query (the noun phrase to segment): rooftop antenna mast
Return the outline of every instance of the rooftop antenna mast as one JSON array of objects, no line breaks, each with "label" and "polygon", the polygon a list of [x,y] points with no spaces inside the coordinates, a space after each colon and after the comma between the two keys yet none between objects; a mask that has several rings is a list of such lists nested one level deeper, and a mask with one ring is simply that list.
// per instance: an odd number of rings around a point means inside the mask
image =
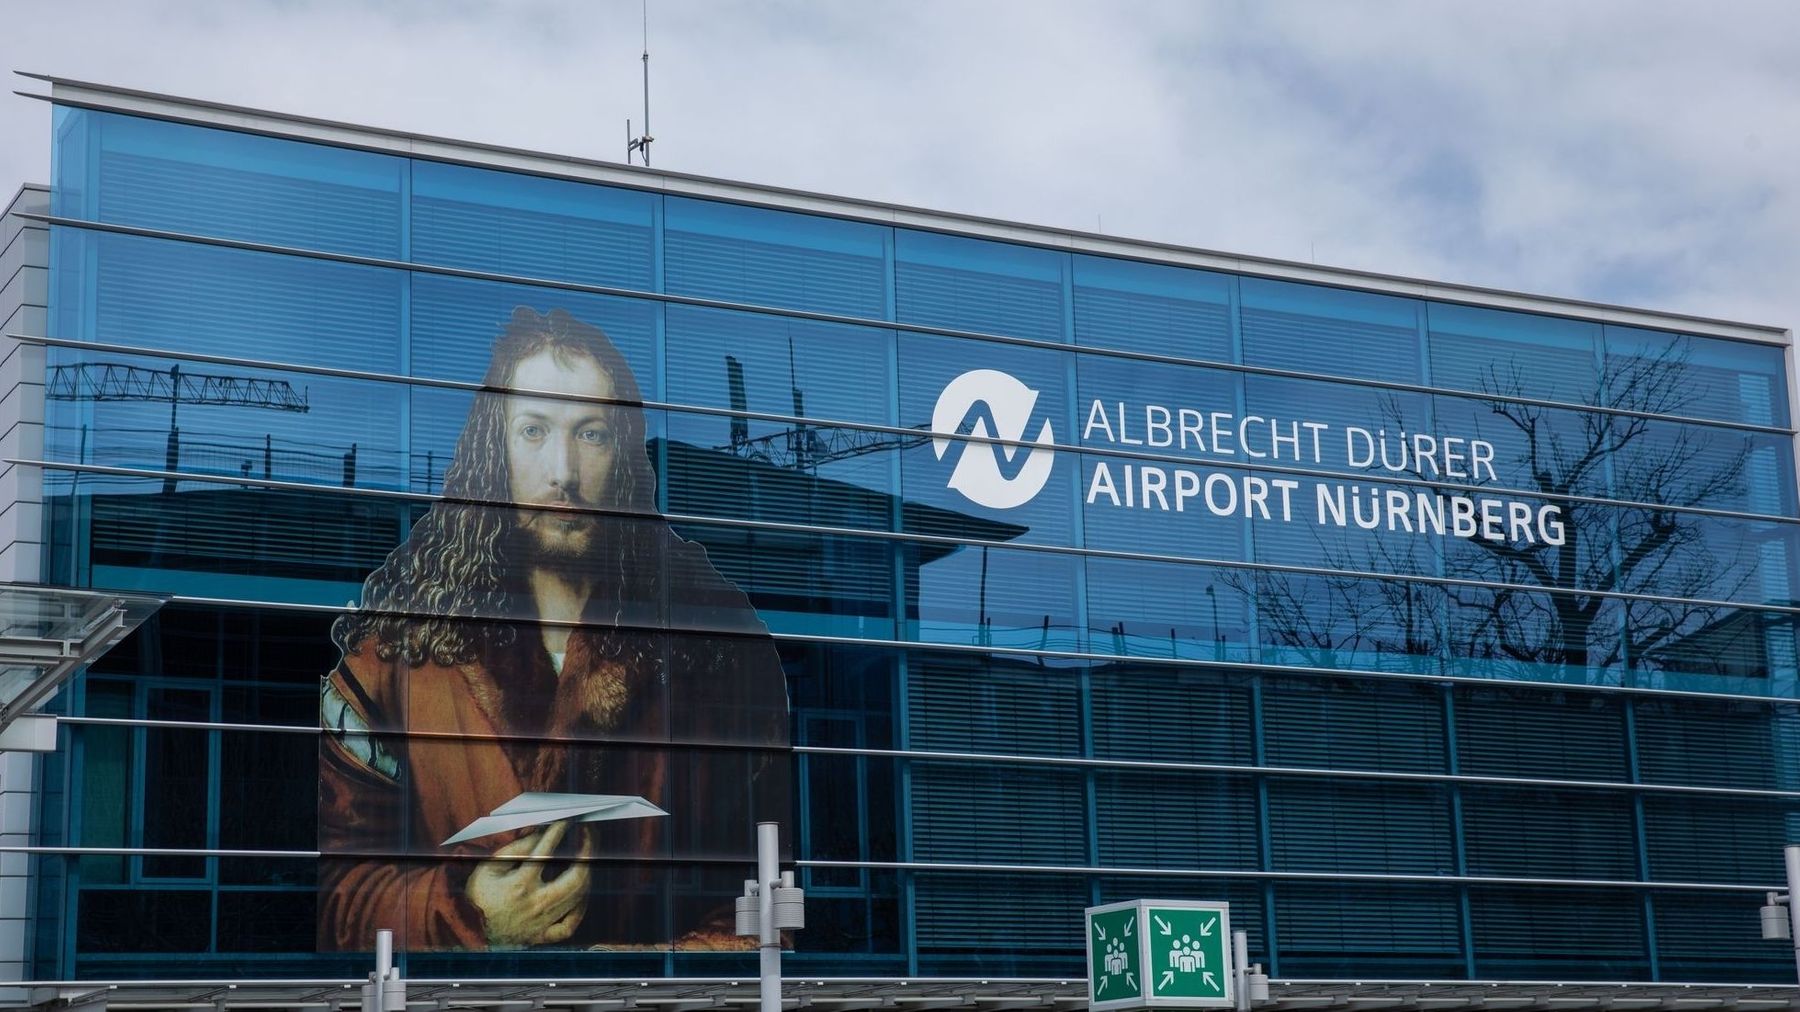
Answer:
[{"label": "rooftop antenna mast", "polygon": [[644,123],[644,132],[642,136],[634,136],[631,121],[627,118],[627,164],[631,163],[633,153],[641,154],[644,167],[650,166],[650,146],[654,139],[649,133],[649,86],[648,17],[647,12],[648,0],[643,0],[643,32],[644,44],[641,58],[643,67]]}]

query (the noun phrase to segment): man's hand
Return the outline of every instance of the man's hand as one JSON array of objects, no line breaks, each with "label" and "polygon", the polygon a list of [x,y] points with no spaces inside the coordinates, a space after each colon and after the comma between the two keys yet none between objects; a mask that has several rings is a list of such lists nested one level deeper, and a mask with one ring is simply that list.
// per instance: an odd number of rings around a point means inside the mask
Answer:
[{"label": "man's hand", "polygon": [[500,848],[492,859],[479,862],[469,875],[465,895],[482,912],[489,946],[503,948],[567,941],[584,916],[588,900],[588,869],[583,860],[592,854],[585,832],[575,862],[559,875],[547,881],[542,878],[542,870],[571,825],[567,820],[556,822]]}]

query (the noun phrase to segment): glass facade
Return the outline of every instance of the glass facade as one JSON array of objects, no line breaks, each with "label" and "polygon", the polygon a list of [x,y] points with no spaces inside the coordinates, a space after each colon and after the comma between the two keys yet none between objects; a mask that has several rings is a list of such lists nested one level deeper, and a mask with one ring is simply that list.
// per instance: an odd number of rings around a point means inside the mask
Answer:
[{"label": "glass facade", "polygon": [[[787,682],[792,851],[810,906],[789,971],[818,976],[1078,976],[1082,906],[1143,896],[1226,899],[1256,958],[1281,977],[1780,981],[1793,974],[1789,951],[1757,941],[1755,907],[1781,880],[1780,844],[1800,836],[1796,639],[1800,530],[1785,349],[1774,345],[1122,259],[815,214],[458,165],[74,108],[57,108],[44,481],[48,582],[175,594],[176,601],[69,690],[64,748],[44,764],[40,842],[109,852],[41,857],[34,970],[40,979],[190,977],[206,966],[267,976],[360,975],[365,956],[318,951],[332,855],[320,794],[321,682],[346,655],[331,628],[379,568],[451,507],[472,524],[510,524],[518,497],[468,482],[466,432],[494,391],[489,353],[519,306],[602,330],[638,389],[567,395],[639,413],[654,498],[599,506],[619,528],[671,529],[749,598]],[[646,946],[412,944],[407,974],[611,976],[748,973],[754,953],[695,950],[669,925]],[[670,656],[758,633],[728,609],[683,607],[679,550],[645,578],[662,596],[620,601],[604,631],[654,640]],[[649,863],[658,896],[737,889],[737,855],[674,842]],[[491,626],[533,619],[531,596],[496,595],[471,610],[411,616]],[[367,728],[419,755],[418,723]],[[397,875],[422,860],[415,841],[386,844]]]}]

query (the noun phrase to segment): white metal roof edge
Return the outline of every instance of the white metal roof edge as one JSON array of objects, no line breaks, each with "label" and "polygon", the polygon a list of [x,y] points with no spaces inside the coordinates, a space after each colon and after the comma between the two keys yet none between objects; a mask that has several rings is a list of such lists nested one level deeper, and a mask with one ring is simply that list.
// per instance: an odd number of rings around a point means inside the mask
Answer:
[{"label": "white metal roof edge", "polygon": [[1600,322],[1671,330],[1784,346],[1792,345],[1792,331],[1781,327],[1351,270],[1068,230],[716,178],[352,124],[19,71],[19,75],[51,84],[51,102],[407,156],[703,198],[710,198],[1089,253],[1497,308],[1567,316]]}]

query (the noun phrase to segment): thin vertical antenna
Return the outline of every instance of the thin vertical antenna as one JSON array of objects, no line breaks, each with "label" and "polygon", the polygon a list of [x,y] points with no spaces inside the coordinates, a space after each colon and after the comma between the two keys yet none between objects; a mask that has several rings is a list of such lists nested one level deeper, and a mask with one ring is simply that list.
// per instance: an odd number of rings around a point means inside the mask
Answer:
[{"label": "thin vertical antenna", "polygon": [[649,148],[654,138],[650,135],[649,114],[649,65],[648,38],[648,0],[643,0],[643,49],[641,58],[643,67],[644,131],[643,136],[633,136],[630,119],[627,120],[627,160],[629,164],[633,151],[641,154],[644,166],[648,167],[650,163]]}]

